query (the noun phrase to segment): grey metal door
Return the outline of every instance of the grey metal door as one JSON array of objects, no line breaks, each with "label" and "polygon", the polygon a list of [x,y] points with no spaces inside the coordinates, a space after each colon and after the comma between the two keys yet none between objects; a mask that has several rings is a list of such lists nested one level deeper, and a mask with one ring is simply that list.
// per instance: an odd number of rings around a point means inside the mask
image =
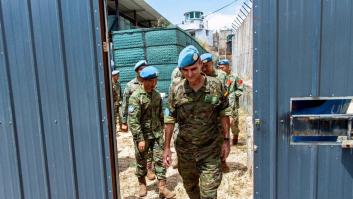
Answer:
[{"label": "grey metal door", "polygon": [[109,141],[101,45],[100,24],[98,1],[68,0],[49,1],[35,0],[28,1],[22,0],[0,0],[0,198],[8,199],[29,198],[35,199],[44,198],[112,198],[112,190],[109,148]]},{"label": "grey metal door", "polygon": [[254,155],[254,198],[276,199],[329,199],[333,198],[346,199],[353,199],[353,154],[351,149],[343,149],[337,144],[294,144],[290,142],[288,114],[290,110],[290,98],[315,96],[320,97],[343,96],[353,96],[352,80],[353,74],[353,2],[349,0],[332,0],[254,0],[254,25],[253,29],[254,39],[254,134],[255,144],[258,148]]}]

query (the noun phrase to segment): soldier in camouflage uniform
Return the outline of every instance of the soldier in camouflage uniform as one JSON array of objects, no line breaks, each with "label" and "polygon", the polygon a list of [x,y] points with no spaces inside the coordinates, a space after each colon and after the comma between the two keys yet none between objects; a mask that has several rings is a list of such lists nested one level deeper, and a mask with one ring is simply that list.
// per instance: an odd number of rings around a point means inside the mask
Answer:
[{"label": "soldier in camouflage uniform", "polygon": [[218,64],[220,69],[224,71],[227,75],[226,89],[229,96],[229,101],[230,107],[229,111],[231,116],[231,124],[230,124],[233,136],[232,142],[234,146],[238,143],[239,131],[240,133],[239,126],[239,109],[240,107],[239,102],[239,98],[242,94],[244,89],[243,82],[239,77],[235,76],[231,73],[231,69],[229,65],[229,61],[225,59],[226,60],[221,60]]},{"label": "soldier in camouflage uniform", "polygon": [[[165,146],[163,156],[164,165],[169,166],[171,161],[170,143],[175,121],[179,124],[179,134],[176,140],[175,146],[178,158],[178,170],[183,180],[184,187],[188,195],[192,199],[213,199],[217,198],[217,190],[222,180],[221,159],[227,159],[230,150],[229,137],[229,117],[224,114],[228,106],[228,99],[224,96],[225,92],[220,81],[215,78],[203,75],[201,71],[202,66],[197,49],[193,46],[188,46],[181,51],[179,56],[178,65],[185,79],[181,80],[171,91],[171,97],[169,103],[169,114],[165,118]],[[220,117],[223,130],[221,135],[217,121]]]},{"label": "soldier in camouflage uniform", "polygon": [[122,102],[122,97],[121,86],[119,80],[119,72],[121,71],[115,70],[113,71],[112,72],[112,81],[113,97],[114,115],[116,118],[116,124],[119,124],[120,130],[121,128],[121,122],[120,113],[119,109]]},{"label": "soldier in camouflage uniform", "polygon": [[[227,89],[226,88],[227,74],[221,70],[217,69],[214,68],[213,63],[212,54],[208,53],[207,53],[200,55],[201,60],[203,63],[202,71],[208,76],[214,77],[220,80],[222,84],[223,88]],[[226,160],[222,160],[221,162],[222,168],[223,173],[226,173],[230,171],[230,169],[226,162]],[[229,112],[230,107],[229,106],[226,112],[227,116],[231,116],[230,111]],[[221,132],[222,130],[221,125],[219,120],[219,126]],[[229,96],[227,95],[226,95],[227,97]]]},{"label": "soldier in camouflage uniform", "polygon": [[[169,88],[169,94],[173,88],[184,78],[178,67],[176,67],[173,71],[171,77],[171,84]],[[174,144],[175,146],[175,143],[177,136],[179,132],[179,128],[178,123],[175,123],[174,128],[173,136]],[[172,166],[175,170],[178,166],[178,162],[176,158],[175,160],[173,160]],[[170,94],[169,97],[171,96]]]},{"label": "soldier in camouflage uniform", "polygon": [[[123,97],[123,101],[121,110],[122,126],[122,131],[127,131],[128,129],[127,121],[128,115],[128,104],[131,94],[141,86],[142,79],[139,75],[140,71],[141,71],[147,66],[147,62],[145,60],[141,60],[135,64],[134,69],[136,73],[136,77],[127,83],[127,84],[124,90]],[[152,158],[150,154],[147,163],[147,167],[148,171],[147,176],[149,180],[154,180],[155,178],[155,174],[153,173],[152,164]]]},{"label": "soldier in camouflage uniform", "polygon": [[135,156],[137,165],[136,168],[136,175],[140,184],[139,195],[141,197],[147,196],[147,192],[145,176],[147,175],[147,167],[146,169],[147,155],[148,151],[152,151],[152,155],[155,173],[159,182],[159,191],[160,197],[172,198],[176,195],[166,188],[166,170],[163,164],[162,156],[164,143],[163,132],[164,118],[162,108],[162,100],[159,92],[154,89],[157,83],[158,72],[156,68],[151,66],[148,66],[141,71],[140,76],[142,79],[142,86],[137,89],[129,98],[128,119],[129,128],[132,134],[135,145]]},{"label": "soldier in camouflage uniform", "polygon": [[141,86],[141,83],[142,79],[139,75],[139,73],[143,68],[147,66],[147,62],[145,60],[141,60],[135,64],[134,69],[136,73],[136,77],[127,83],[125,88],[124,91],[123,95],[122,114],[121,116],[122,120],[122,124],[123,130],[127,131],[128,127],[127,126],[128,110],[128,106],[129,98],[134,91]]},{"label": "soldier in camouflage uniform", "polygon": [[214,77],[220,80],[223,86],[225,86],[227,78],[227,74],[221,70],[215,69],[213,65],[212,54],[208,53],[207,53],[200,55],[201,60],[203,63],[202,72],[208,76]]}]

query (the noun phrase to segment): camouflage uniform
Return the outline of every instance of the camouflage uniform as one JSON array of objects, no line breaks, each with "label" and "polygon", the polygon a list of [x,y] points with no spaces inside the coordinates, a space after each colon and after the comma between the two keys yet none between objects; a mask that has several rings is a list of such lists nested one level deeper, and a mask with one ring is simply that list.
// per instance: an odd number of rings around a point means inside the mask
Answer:
[{"label": "camouflage uniform", "polygon": [[121,120],[120,113],[119,109],[121,104],[122,99],[122,95],[121,86],[119,81],[114,82],[116,83],[113,82],[113,98],[114,112],[114,116],[115,116],[117,120],[116,123],[119,124],[120,124]]},{"label": "camouflage uniform", "polygon": [[216,69],[214,69],[212,74],[209,76],[214,77],[220,80],[223,86],[225,86],[227,79],[227,74],[224,72],[220,70]]},{"label": "camouflage uniform", "polygon": [[[217,78],[222,84],[223,88],[226,89],[227,74],[221,70],[215,69],[214,69],[212,74],[210,75],[209,76]],[[219,117],[218,121],[219,119],[219,129],[221,133],[222,131],[222,127],[221,122]],[[230,116],[230,115],[229,111],[226,111],[227,115]]]},{"label": "camouflage uniform", "polygon": [[[121,119],[122,117],[122,122],[120,123],[126,124],[128,120],[128,113],[129,99],[133,92],[137,90],[141,85],[137,78],[135,78],[133,79],[127,83],[124,91],[122,109],[122,114]],[[151,163],[152,161],[152,151],[150,151],[148,157],[148,163]]]},{"label": "camouflage uniform", "polygon": [[174,84],[178,83],[183,77],[181,72],[179,68],[177,67],[172,71],[171,78],[171,86]]},{"label": "camouflage uniform", "polygon": [[[154,163],[154,170],[158,180],[166,180],[166,170],[163,164],[163,147],[164,149],[163,128],[164,124],[162,108],[162,100],[159,92],[155,90],[151,93],[147,93],[141,85],[132,95],[129,100],[128,115],[129,113],[128,120],[129,128],[133,136],[135,147],[135,156],[137,164],[136,169],[136,176],[140,178],[146,176],[147,172],[146,164],[147,160],[147,152],[151,150]],[[141,141],[145,141],[146,143],[145,151],[141,153],[138,149],[138,143]]]},{"label": "camouflage uniform", "polygon": [[225,111],[228,106],[228,99],[224,96],[225,91],[219,80],[213,77],[205,76],[205,84],[195,93],[184,78],[171,91],[172,95],[169,102],[170,110],[169,115],[164,122],[169,123],[173,123],[178,122],[179,126],[179,134],[176,140],[176,149],[178,157],[178,170],[183,179],[183,183],[187,193],[191,199],[208,198],[217,198],[217,189],[221,182],[222,176],[220,154],[221,146],[223,142],[223,135],[219,132],[218,125],[215,121],[221,116],[225,116]]},{"label": "camouflage uniform", "polygon": [[128,107],[129,99],[133,92],[138,89],[141,84],[137,79],[138,78],[134,78],[126,84],[126,86],[124,90],[123,96],[123,100],[121,114],[121,119],[122,119],[121,123],[125,124],[127,123],[128,111]]},{"label": "camouflage uniform", "polygon": [[[173,71],[171,77],[171,84],[169,88],[169,99],[167,100],[171,101],[170,100],[171,95],[172,97],[171,92],[176,85],[183,79],[184,79],[180,70],[177,66]],[[176,123],[175,123],[173,135],[173,138],[174,142],[175,142],[179,132],[179,125]]]},{"label": "camouflage uniform", "polygon": [[231,74],[227,75],[226,88],[229,100],[230,107],[227,111],[227,114],[231,116],[233,119],[230,127],[232,132],[233,136],[238,136],[240,131],[239,128],[239,119],[238,115],[239,103],[239,98],[242,94],[243,90],[243,84],[241,79]]}]

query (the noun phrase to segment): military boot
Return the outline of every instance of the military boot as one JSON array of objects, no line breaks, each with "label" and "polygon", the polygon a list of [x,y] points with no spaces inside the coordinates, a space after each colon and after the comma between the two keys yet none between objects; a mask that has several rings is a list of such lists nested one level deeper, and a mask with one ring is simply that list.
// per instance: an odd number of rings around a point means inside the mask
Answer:
[{"label": "military boot", "polygon": [[158,186],[159,190],[159,197],[162,198],[166,198],[168,199],[173,198],[177,195],[175,193],[169,190],[166,186],[166,181],[164,180],[159,180]]},{"label": "military boot", "polygon": [[238,143],[238,135],[234,135],[232,140],[232,144],[235,145],[239,144]]},{"label": "military boot", "polygon": [[230,170],[229,166],[227,165],[226,161],[221,161],[221,166],[223,174],[224,173],[228,173]]},{"label": "military boot", "polygon": [[155,179],[155,175],[152,168],[152,162],[147,162],[147,178],[150,180],[154,180]]},{"label": "military boot", "polygon": [[138,177],[139,185],[139,197],[143,197],[147,195],[147,189],[145,177],[140,177],[139,179]]}]

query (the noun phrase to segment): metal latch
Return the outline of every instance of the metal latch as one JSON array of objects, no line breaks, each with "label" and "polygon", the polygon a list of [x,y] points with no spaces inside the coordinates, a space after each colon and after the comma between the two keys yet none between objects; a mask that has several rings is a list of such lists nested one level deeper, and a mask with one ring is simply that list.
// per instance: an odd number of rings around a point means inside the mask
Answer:
[{"label": "metal latch", "polygon": [[348,138],[347,140],[343,140],[341,144],[341,147],[344,148],[352,149],[353,147],[352,132],[352,119],[351,117],[348,121],[347,134],[347,138]]},{"label": "metal latch", "polygon": [[353,118],[350,118],[348,121],[347,133],[347,137],[350,141],[352,138],[352,124]]},{"label": "metal latch", "polygon": [[255,125],[256,127],[260,127],[261,123],[261,121],[258,117],[256,120],[255,118]]},{"label": "metal latch", "polygon": [[341,144],[342,149],[343,148],[347,148],[349,149],[353,148],[353,140],[343,140]]}]

